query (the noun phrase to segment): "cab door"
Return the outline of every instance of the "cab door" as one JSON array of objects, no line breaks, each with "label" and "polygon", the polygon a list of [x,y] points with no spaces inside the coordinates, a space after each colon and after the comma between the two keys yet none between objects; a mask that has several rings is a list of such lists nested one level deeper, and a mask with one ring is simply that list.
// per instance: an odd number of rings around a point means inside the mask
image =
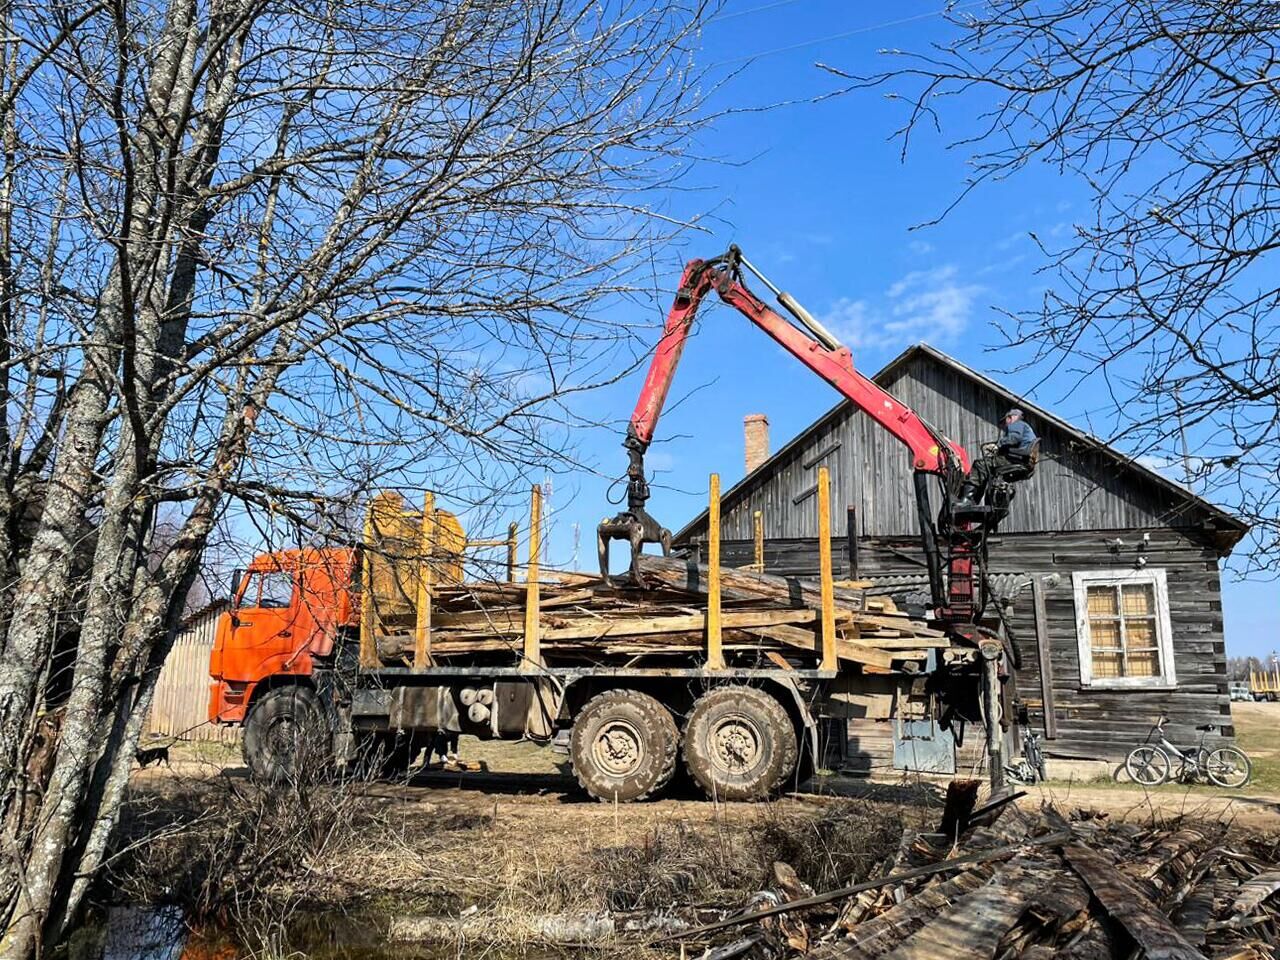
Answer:
[{"label": "cab door", "polygon": [[[223,672],[227,679],[257,680],[266,672],[273,672],[268,668],[271,661],[287,660],[296,648],[295,636],[298,614],[297,592],[294,573],[288,569],[251,570],[245,578],[230,618],[231,641],[224,655]],[[226,652],[235,651],[236,664],[226,663]]]}]

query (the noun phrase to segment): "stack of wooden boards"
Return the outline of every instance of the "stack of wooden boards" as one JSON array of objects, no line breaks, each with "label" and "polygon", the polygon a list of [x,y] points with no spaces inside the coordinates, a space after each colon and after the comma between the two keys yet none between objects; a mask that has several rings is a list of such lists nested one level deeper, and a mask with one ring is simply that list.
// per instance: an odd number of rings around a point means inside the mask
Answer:
[{"label": "stack of wooden boards", "polygon": [[[589,658],[596,655],[697,654],[704,649],[707,614],[707,568],[681,559],[644,556],[641,563],[646,582],[644,590],[623,579],[608,587],[597,577],[576,573],[555,573],[541,580],[538,603],[541,647],[545,657]],[[818,583],[726,568],[721,571],[721,621],[725,658],[765,660],[778,667],[811,666],[820,649],[821,597]],[[950,647],[948,636],[901,612],[890,598],[868,595],[866,583],[840,582],[834,587],[838,658],[874,671],[919,671],[930,650]],[[430,653],[435,662],[486,651],[520,651],[525,628],[526,584],[478,582],[436,586],[432,591]],[[405,603],[379,618],[378,654],[385,663],[410,662],[414,651],[416,613]]]},{"label": "stack of wooden boards", "polygon": [[769,917],[751,922],[728,920],[691,933],[735,938],[708,951],[715,957],[800,957],[815,960],[1002,958],[1085,960],[1149,957],[1164,960],[1277,960],[1280,948],[1280,841],[1251,835],[1222,823],[1117,824],[1082,812],[1069,820],[1050,808],[1039,814],[1011,812],[997,826],[974,829],[956,848],[941,834],[905,834],[898,856],[877,879],[822,896],[779,882],[782,905]]}]

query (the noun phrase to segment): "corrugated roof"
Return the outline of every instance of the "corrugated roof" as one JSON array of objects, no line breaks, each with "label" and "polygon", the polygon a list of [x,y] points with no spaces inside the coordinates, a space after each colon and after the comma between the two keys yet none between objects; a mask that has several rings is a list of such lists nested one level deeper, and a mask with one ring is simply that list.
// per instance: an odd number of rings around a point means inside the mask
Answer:
[{"label": "corrugated roof", "polygon": [[[1110,457],[1120,466],[1168,490],[1234,531],[1234,536],[1229,538],[1232,546],[1248,532],[1249,525],[1216,505],[1073,425],[936,348],[922,342],[909,347],[871,377],[882,386],[902,367],[920,355],[947,366],[1035,417],[1049,423],[1079,442],[1092,447]],[[771,473],[794,449],[848,410],[851,402],[846,399],[836,404],[723,494],[721,500],[723,511]],[[680,542],[706,521],[707,511],[703,510],[675,535],[674,540]]]},{"label": "corrugated roof", "polygon": [[227,598],[216,598],[189,613],[182,620],[180,629],[184,629],[194,622],[212,613],[220,613],[231,605],[231,601]]}]

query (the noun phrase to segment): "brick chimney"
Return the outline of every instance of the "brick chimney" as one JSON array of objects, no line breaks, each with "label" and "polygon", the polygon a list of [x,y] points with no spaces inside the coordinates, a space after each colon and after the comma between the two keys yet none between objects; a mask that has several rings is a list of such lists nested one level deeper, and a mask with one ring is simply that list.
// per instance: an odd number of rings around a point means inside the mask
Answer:
[{"label": "brick chimney", "polygon": [[767,416],[763,414],[751,414],[744,417],[745,465],[748,474],[770,457],[769,438],[769,424]]}]

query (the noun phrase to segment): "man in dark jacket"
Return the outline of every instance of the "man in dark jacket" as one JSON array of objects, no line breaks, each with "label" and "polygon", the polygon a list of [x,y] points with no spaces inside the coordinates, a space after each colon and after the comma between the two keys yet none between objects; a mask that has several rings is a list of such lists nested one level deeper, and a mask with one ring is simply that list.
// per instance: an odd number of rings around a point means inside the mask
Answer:
[{"label": "man in dark jacket", "polygon": [[1029,461],[1037,438],[1032,428],[1025,422],[1021,409],[1013,408],[1005,415],[998,443],[983,444],[983,455],[973,465],[969,476],[961,487],[956,504],[958,508],[982,502],[991,481],[1002,467],[1025,466]]}]

